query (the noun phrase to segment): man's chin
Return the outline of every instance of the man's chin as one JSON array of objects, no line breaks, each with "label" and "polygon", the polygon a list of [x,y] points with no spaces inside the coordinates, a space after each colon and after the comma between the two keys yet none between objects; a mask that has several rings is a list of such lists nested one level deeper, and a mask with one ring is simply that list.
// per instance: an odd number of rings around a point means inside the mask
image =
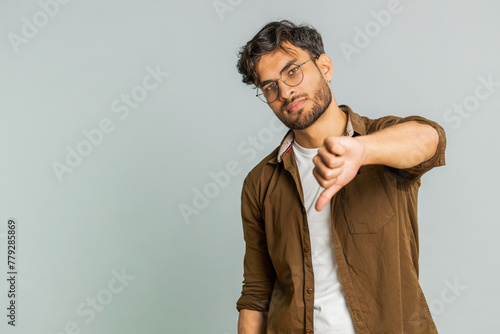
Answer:
[{"label": "man's chin", "polygon": [[299,126],[301,122],[301,118],[304,108],[302,108],[296,111],[291,114],[287,114],[286,116],[287,124],[291,125],[293,126],[289,126],[290,128],[295,129],[298,124]]},{"label": "man's chin", "polygon": [[315,123],[306,122],[295,122],[292,124],[294,125],[289,128],[296,130],[302,130],[306,129]]}]

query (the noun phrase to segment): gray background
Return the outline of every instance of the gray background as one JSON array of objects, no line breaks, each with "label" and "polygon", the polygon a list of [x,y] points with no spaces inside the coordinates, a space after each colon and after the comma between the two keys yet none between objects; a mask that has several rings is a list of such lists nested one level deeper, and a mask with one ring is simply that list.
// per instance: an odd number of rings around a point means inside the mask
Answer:
[{"label": "gray background", "polygon": [[[73,321],[83,333],[236,333],[237,313],[235,305],[241,291],[244,245],[239,208],[242,181],[250,169],[278,145],[287,129],[274,130],[269,138],[272,111],[255,98],[253,89],[242,84],[235,68],[237,50],[268,21],[285,18],[312,24],[322,33],[326,49],[334,64],[333,90],[338,103],[350,105],[355,112],[374,118],[386,115],[420,115],[441,123],[447,134],[446,164],[423,175],[419,201],[420,245],[420,281],[440,333],[492,332],[497,327],[498,275],[498,219],[494,213],[498,202],[498,132],[500,87],[481,100],[474,97],[481,78],[500,82],[499,3],[492,1],[400,1],[400,13],[392,15],[389,23],[371,36],[368,45],[348,59],[341,50],[341,42],[355,46],[356,29],[376,28],[373,11],[385,10],[391,1],[243,1],[239,0],[201,1],[69,1],[44,23],[38,1],[0,1],[0,74],[0,150],[2,157],[0,212],[0,259],[6,258],[7,219],[14,216],[18,223],[18,316],[16,328],[6,325],[7,289],[5,259],[0,264],[1,333],[61,333]],[[115,126],[60,183],[53,168],[53,162],[65,163],[67,145],[74,150],[85,137],[81,131],[94,129],[107,117]],[[138,93],[148,67],[170,73],[125,117],[112,111],[112,102],[135,89]],[[192,204],[196,192],[213,182],[210,173],[222,172],[231,160],[240,167],[226,185],[218,187],[206,206],[185,220],[178,207]],[[77,313],[78,305],[98,296],[107,302],[92,320]],[[39,31],[16,48],[11,41],[13,34],[23,37],[24,18],[33,23],[33,15],[40,21]],[[119,293],[110,293],[108,286],[115,270],[134,277]],[[445,110],[469,102],[467,115]],[[250,153],[250,137],[260,138],[265,139]],[[454,292],[447,287],[455,282],[463,287]],[[214,5],[227,6],[218,12]]]}]

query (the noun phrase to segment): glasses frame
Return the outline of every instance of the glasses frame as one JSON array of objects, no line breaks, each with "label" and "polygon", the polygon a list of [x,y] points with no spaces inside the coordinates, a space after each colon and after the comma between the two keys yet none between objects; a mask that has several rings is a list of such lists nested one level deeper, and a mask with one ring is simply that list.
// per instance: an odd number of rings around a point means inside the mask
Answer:
[{"label": "glasses frame", "polygon": [[[313,59],[317,59],[320,57],[318,56],[314,56],[300,64],[296,66],[301,72],[302,77],[301,78],[300,82],[294,85],[289,84],[282,78],[283,74],[284,73],[280,73],[280,78],[273,82],[271,84],[275,83],[278,88],[278,93],[276,97],[273,101],[267,101],[266,97],[261,98],[264,94],[262,90],[261,85],[257,87],[256,88],[256,97],[257,97],[263,102],[269,104],[274,102],[278,99],[279,95],[279,85],[277,84],[278,80],[280,80],[287,85],[291,87],[295,87],[301,84],[304,78],[304,73],[302,69],[302,66],[306,64],[308,62]],[[259,89],[261,93],[259,95]]]}]

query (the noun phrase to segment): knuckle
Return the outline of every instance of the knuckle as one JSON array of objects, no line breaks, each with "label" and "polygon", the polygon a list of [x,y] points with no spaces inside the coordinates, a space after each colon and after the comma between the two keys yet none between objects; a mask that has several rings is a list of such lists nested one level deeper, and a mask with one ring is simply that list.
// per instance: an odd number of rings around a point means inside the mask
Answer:
[{"label": "knuckle", "polygon": [[326,188],[326,185],[327,181],[325,179],[321,178],[319,178],[318,181],[319,185],[322,187]]}]

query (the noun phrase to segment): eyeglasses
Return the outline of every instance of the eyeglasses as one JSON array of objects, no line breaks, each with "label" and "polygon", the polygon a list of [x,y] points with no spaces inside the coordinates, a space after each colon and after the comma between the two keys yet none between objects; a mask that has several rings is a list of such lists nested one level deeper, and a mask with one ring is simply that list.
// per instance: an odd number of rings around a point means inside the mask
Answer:
[{"label": "eyeglasses", "polygon": [[[297,86],[303,81],[304,75],[301,67],[312,59],[319,58],[315,56],[304,62],[299,65],[292,66],[292,67],[287,69],[285,73],[281,73],[280,78],[286,85],[293,87]],[[272,82],[268,82],[261,85],[257,87],[256,95],[259,99],[265,103],[271,103],[277,100],[279,92],[278,80]]]}]

